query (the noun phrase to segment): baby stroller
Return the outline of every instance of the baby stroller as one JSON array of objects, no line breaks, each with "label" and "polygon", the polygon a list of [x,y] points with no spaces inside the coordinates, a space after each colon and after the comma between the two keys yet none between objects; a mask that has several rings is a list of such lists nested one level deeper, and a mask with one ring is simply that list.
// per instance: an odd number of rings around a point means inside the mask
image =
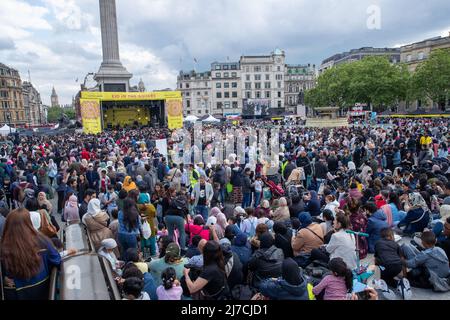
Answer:
[{"label": "baby stroller", "polygon": [[285,194],[285,192],[281,185],[277,184],[279,185],[276,184],[272,181],[266,178],[262,181],[264,181],[264,183],[269,189],[271,193],[272,199],[278,199],[284,196]]}]

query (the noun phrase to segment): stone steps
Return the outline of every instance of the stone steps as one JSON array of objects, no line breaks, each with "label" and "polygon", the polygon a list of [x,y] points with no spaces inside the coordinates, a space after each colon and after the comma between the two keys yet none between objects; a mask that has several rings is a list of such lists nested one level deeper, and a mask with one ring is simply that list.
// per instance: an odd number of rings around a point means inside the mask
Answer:
[{"label": "stone steps", "polygon": [[348,127],[348,122],[347,118],[326,119],[322,119],[319,118],[315,119],[307,119],[306,122],[305,127],[311,127],[326,128],[347,127]]}]

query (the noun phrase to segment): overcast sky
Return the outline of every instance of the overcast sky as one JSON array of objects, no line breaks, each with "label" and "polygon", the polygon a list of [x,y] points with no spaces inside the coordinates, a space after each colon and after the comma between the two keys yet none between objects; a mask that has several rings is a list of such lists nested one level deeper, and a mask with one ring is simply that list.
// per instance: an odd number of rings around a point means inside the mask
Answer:
[{"label": "overcast sky", "polygon": [[[319,65],[322,60],[336,53],[365,46],[384,47],[399,46],[432,37],[448,35],[450,28],[450,1],[442,0],[239,0],[117,0],[120,49],[121,60],[128,70],[134,74],[132,85],[137,84],[142,77],[148,91],[166,88],[175,88],[177,75],[180,69],[191,70],[195,67],[194,58],[198,60],[197,71],[208,70],[212,61],[238,61],[241,54],[268,54],[278,47],[285,50],[287,62],[293,64],[309,63]],[[43,102],[49,105],[52,86],[56,88],[61,104],[70,103],[87,73],[97,72],[102,59],[98,0],[0,0],[0,61],[19,70],[23,80],[27,80],[29,69],[32,82],[41,93]],[[376,15],[368,14],[368,8],[373,5],[380,7],[380,29],[369,29],[366,22]]]}]

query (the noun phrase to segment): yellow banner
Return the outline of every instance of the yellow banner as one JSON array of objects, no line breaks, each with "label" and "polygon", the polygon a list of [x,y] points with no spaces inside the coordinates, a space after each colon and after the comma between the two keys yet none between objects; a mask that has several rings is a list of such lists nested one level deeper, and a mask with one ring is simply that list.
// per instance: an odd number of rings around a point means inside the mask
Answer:
[{"label": "yellow banner", "polygon": [[173,130],[174,129],[179,129],[183,128],[183,123],[182,104],[182,100],[181,98],[179,99],[167,99],[166,102],[166,107],[168,118],[168,125],[169,129]]},{"label": "yellow banner", "polygon": [[177,99],[181,99],[181,91],[163,91],[161,92],[81,92],[81,99],[96,99],[102,101],[128,101],[151,100],[158,100]]},{"label": "yellow banner", "polygon": [[83,126],[83,132],[87,134],[97,134],[102,132],[101,120],[100,103],[99,99],[80,99],[81,113],[82,120]]}]

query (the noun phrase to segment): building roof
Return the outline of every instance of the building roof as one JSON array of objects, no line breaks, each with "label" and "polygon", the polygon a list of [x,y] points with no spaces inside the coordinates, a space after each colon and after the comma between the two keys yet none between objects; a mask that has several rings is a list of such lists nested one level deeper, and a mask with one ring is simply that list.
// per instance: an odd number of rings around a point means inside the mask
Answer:
[{"label": "building roof", "polygon": [[400,54],[400,48],[383,48],[365,47],[361,47],[363,48],[356,49],[352,49],[349,51],[341,53],[336,54],[322,61],[322,64],[325,64],[331,61],[341,60],[342,59],[353,54]]}]

